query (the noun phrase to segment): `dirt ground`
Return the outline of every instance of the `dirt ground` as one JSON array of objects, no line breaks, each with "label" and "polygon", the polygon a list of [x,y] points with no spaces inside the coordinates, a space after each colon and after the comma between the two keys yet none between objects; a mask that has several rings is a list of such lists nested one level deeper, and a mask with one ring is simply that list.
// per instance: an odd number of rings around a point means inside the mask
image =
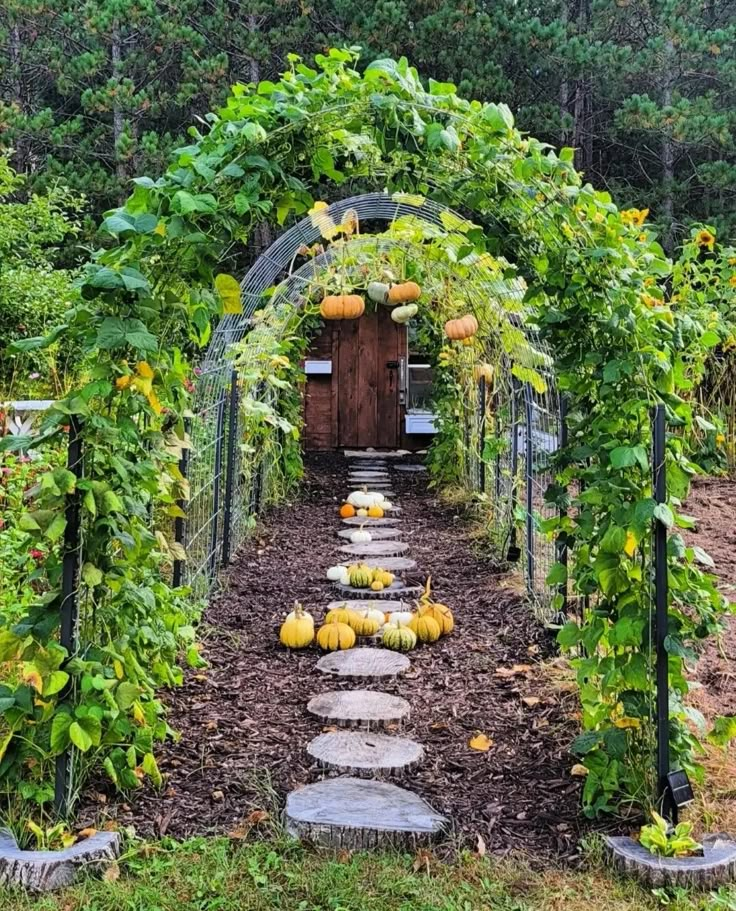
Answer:
[{"label": "dirt ground", "polygon": [[[571,778],[568,746],[576,733],[576,696],[550,692],[535,668],[555,651],[554,637],[540,626],[519,594],[519,584],[477,555],[465,522],[427,489],[427,478],[394,471],[396,497],[403,509],[401,527],[422,581],[431,572],[435,597],[451,606],[457,619],[454,635],[412,652],[412,670],[384,689],[410,699],[413,714],[404,732],[426,746],[428,758],[418,770],[395,782],[415,790],[452,819],[460,842],[476,847],[479,835],[489,851],[499,853],[518,848],[541,855],[574,856],[581,829],[579,779]],[[236,557],[221,593],[206,611],[205,655],[210,668],[188,673],[185,685],[168,697],[171,725],[182,738],[162,748],[160,765],[167,782],[161,795],[145,789],[124,805],[110,794],[92,792],[84,813],[90,821],[101,812],[147,836],[224,832],[234,830],[251,811],[283,800],[287,792],[319,777],[304,747],[323,727],[305,711],[308,700],[318,692],[352,685],[325,678],[315,670],[316,650],[290,654],[278,644],[278,624],[297,598],[318,618],[333,595],[323,573],[337,558],[339,497],[346,491],[347,462],[341,457],[310,458],[299,501],[263,516],[262,528]],[[494,741],[487,752],[472,751],[467,742],[479,731]]]},{"label": "dirt ground", "polygon": [[[702,547],[715,561],[714,573],[718,576],[721,590],[732,602],[736,602],[736,480],[725,478],[705,478],[696,480],[684,511],[698,520],[696,528],[683,534],[687,543]],[[720,641],[709,643],[697,664],[696,677],[704,689],[693,696],[697,706],[709,716],[736,713],[736,616],[732,616]]]}]

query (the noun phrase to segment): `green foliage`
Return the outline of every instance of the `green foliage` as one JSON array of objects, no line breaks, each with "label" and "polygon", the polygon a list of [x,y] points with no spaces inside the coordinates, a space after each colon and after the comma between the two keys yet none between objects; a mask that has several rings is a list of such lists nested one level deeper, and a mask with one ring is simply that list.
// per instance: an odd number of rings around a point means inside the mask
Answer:
[{"label": "green foliage", "polygon": [[33,195],[25,202],[16,201],[25,181],[13,172],[4,158],[0,158],[0,354],[0,399],[40,397],[46,392],[59,393],[67,384],[65,373],[75,354],[70,350],[62,351],[56,346],[41,352],[27,354],[6,350],[9,344],[19,339],[42,335],[58,322],[76,300],[72,272],[55,268],[55,256],[58,246],[78,232],[74,216],[81,202],[62,188],[54,187],[45,195]]},{"label": "green foliage", "polygon": [[640,843],[654,855],[666,857],[682,857],[698,853],[703,847],[692,838],[693,823],[687,822],[682,822],[671,828],[668,821],[652,810],[653,822],[642,827],[640,833]]},{"label": "green foliage", "polygon": [[[432,198],[472,213],[472,222],[445,212],[434,244],[419,236],[428,274],[457,275],[459,283],[477,273],[486,294],[476,352],[507,362],[520,381],[543,390],[547,362],[515,324],[522,316],[550,346],[559,387],[569,398],[570,445],[557,458],[557,487],[571,490],[569,515],[548,522],[549,534],[565,533],[571,548],[569,572],[576,591],[591,603],[581,627],[562,629],[563,644],[581,649],[575,660],[581,691],[587,813],[613,809],[621,799],[649,801],[652,671],[648,635],[651,598],[649,529],[655,515],[673,529],[670,541],[671,626],[668,639],[673,710],[672,761],[693,771],[696,742],[685,722],[686,662],[695,647],[716,630],[728,605],[699,565],[707,558],[673,531],[689,522],[678,510],[694,470],[679,436],[668,439],[669,502],[655,507],[650,486],[649,408],[663,400],[671,428],[692,426],[692,406],[682,397],[689,370],[700,371],[715,330],[698,301],[675,308],[664,302],[671,266],[641,213],[619,212],[606,193],[597,192],[574,171],[570,148],[557,153],[516,130],[508,107],[464,101],[446,86],[424,86],[406,60],[377,60],[359,75],[354,51],[332,49],[309,67],[294,55],[282,79],[249,89],[239,84],[204,132],[196,126],[161,179],[138,178],[128,202],[105,215],[111,245],[97,252],[82,274],[80,301],[55,335],[90,359],[89,376],[47,415],[45,436],[57,434],[73,415],[81,421],[89,458],[75,490],[82,500],[86,542],[84,582],[97,622],[96,647],[78,657],[65,656],[53,642],[59,594],[53,590],[22,620],[4,632],[5,652],[15,668],[32,666],[30,683],[11,680],[6,760],[0,774],[11,785],[47,782],[43,762],[28,772],[28,750],[46,758],[72,741],[81,751],[102,756],[109,776],[126,789],[146,774],[156,781],[151,744],[167,732],[155,690],[180,680],[176,654],[190,643],[192,608],[162,580],[174,550],[164,531],[151,529],[150,514],[174,517],[189,492],[177,469],[193,382],[187,353],[210,339],[212,324],[225,309],[222,278],[240,247],[263,228],[289,224],[307,213],[320,224],[315,199],[345,184],[384,189],[417,206]],[[281,324],[276,290],[269,320],[255,326],[238,353],[251,444],[290,457],[294,476],[298,400],[286,390],[308,331],[287,311]],[[70,479],[50,473],[29,508],[38,538],[60,530]],[[470,382],[473,359],[451,344],[446,352],[445,425],[452,425],[451,404]],[[437,352],[445,317],[462,313],[466,305],[453,288],[426,312],[421,331]],[[55,688],[57,670],[75,678],[81,699],[73,703],[57,694],[32,702],[30,688]],[[398,220],[391,230],[411,248],[414,228]],[[274,392],[267,404],[250,390],[265,383]],[[290,445],[266,443],[276,429]],[[340,283],[350,274],[332,270],[327,280]]]}]

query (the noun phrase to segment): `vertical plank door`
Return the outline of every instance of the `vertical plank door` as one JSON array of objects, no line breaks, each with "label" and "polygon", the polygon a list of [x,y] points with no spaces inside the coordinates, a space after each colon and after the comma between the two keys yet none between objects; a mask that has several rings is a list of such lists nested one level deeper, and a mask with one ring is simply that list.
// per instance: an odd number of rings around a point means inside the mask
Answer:
[{"label": "vertical plank door", "polygon": [[339,322],[338,363],[332,380],[337,383],[338,447],[355,447],[398,448],[400,441],[399,368],[400,358],[406,355],[406,328],[393,322],[388,309],[379,306],[376,312],[366,312],[359,320],[348,320]]}]

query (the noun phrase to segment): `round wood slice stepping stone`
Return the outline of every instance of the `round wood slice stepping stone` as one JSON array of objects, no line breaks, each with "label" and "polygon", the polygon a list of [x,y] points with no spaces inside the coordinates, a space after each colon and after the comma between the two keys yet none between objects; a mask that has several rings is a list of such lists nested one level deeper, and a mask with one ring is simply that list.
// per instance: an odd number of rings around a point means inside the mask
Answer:
[{"label": "round wood slice stepping stone", "polygon": [[427,472],[427,467],[423,465],[419,464],[403,464],[401,465],[396,465],[394,466],[397,471],[406,472]]},{"label": "round wood slice stepping stone", "polygon": [[344,772],[395,773],[409,769],[421,762],[424,756],[424,749],[419,743],[407,738],[367,732],[353,731],[336,731],[319,735],[308,744],[306,751],[324,767]]},{"label": "round wood slice stepping stone", "polygon": [[336,724],[341,727],[356,728],[371,730],[399,723],[408,718],[410,714],[410,704],[406,699],[379,691],[355,689],[322,693],[312,698],[307,705],[307,711],[324,722]]},{"label": "round wood slice stepping stone", "polygon": [[[392,539],[398,538],[402,533],[401,529],[394,527],[373,527],[369,529],[373,541]],[[349,540],[350,536],[354,533],[354,529],[346,529],[337,531],[338,537]]]},{"label": "round wood slice stepping stone", "polygon": [[373,608],[389,613],[396,611],[406,611],[412,609],[406,602],[398,600],[385,600],[373,603],[369,600],[363,600],[347,599],[342,601],[333,601],[328,604],[325,610],[327,611],[341,607],[347,607],[358,612]]},{"label": "round wood slice stepping stone", "polygon": [[391,585],[378,592],[367,589],[363,589],[339,583],[335,583],[335,588],[340,591],[350,595],[356,599],[378,600],[391,599],[397,595],[401,598],[413,598],[420,595],[424,590],[422,586],[416,585],[407,585],[400,580],[395,580]]},{"label": "round wood slice stepping stone", "polygon": [[370,849],[388,845],[395,847],[410,847],[438,836],[446,827],[448,820],[437,812],[423,799],[410,791],[389,783],[351,777],[341,777],[326,780],[297,789],[287,796],[285,815],[286,828],[291,835],[325,847],[358,850]]},{"label": "round wood slice stepping stone", "polygon": [[354,526],[359,526],[364,524],[371,529],[374,526],[395,526],[400,524],[400,519],[392,517],[385,517],[377,518],[353,516],[351,517],[343,518],[342,522],[347,525]]},{"label": "round wood slice stepping stone", "polygon": [[341,546],[339,549],[341,553],[359,556],[396,556],[403,553],[409,549],[409,545],[403,542],[393,541],[369,541],[369,542],[350,544]]},{"label": "round wood slice stepping stone", "polygon": [[[359,561],[370,568],[375,569],[379,568],[394,572],[411,570],[417,568],[417,562],[412,559],[404,557],[381,557],[377,558],[371,557],[367,557]],[[342,561],[340,565],[349,566],[356,561]]]},{"label": "round wood slice stepping stone", "polygon": [[359,647],[333,652],[325,655],[317,661],[316,668],[323,673],[345,678],[368,678],[380,680],[386,678],[395,677],[406,672],[412,664],[406,655],[386,649],[378,648]]},{"label": "round wood slice stepping stone", "polygon": [[389,476],[388,471],[372,470],[370,471],[356,471],[352,472],[347,476],[351,480],[355,480],[359,482],[364,482],[371,483],[377,480],[389,480]]}]

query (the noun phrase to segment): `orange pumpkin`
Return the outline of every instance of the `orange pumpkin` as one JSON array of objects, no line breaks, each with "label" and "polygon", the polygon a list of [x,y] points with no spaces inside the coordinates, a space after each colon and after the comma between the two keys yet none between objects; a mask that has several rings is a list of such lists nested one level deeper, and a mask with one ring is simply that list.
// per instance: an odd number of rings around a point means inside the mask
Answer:
[{"label": "orange pumpkin", "polygon": [[478,331],[478,324],[477,319],[472,315],[468,314],[460,318],[449,320],[445,323],[445,333],[450,340],[462,340],[470,338]]},{"label": "orange pumpkin", "polygon": [[349,518],[355,516],[356,512],[355,508],[352,504],[344,503],[340,508],[340,516],[343,518]]},{"label": "orange pumpkin", "polygon": [[351,295],[327,295],[322,301],[320,307],[320,313],[323,319],[330,320],[353,319],[359,318],[365,312],[365,303],[362,296],[353,294]]},{"label": "orange pumpkin", "polygon": [[390,304],[399,304],[410,303],[417,300],[421,294],[421,290],[418,284],[412,281],[408,281],[390,286],[387,296],[387,302]]}]

